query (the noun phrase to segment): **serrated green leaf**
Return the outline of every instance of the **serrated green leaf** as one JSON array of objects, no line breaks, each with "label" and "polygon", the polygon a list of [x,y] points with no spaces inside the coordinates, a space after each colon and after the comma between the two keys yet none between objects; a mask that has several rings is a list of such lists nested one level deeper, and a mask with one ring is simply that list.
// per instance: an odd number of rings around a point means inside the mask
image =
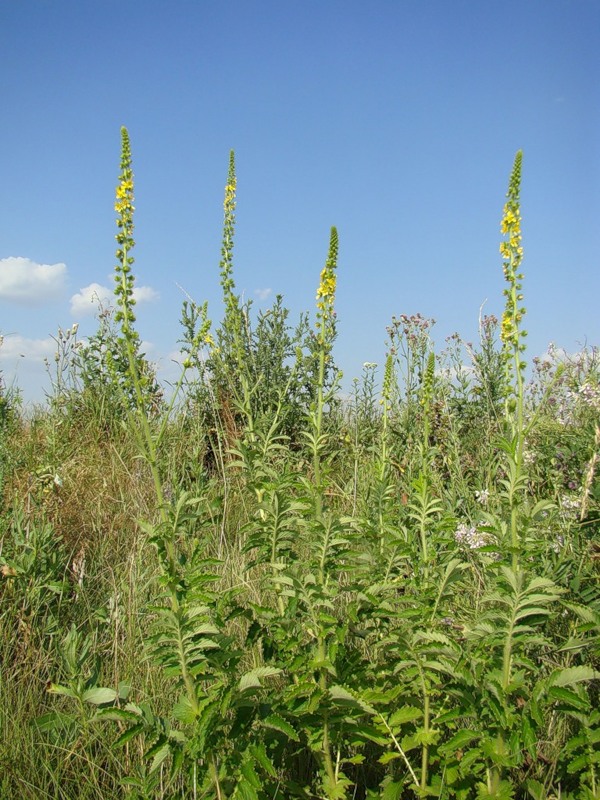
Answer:
[{"label": "serrated green leaf", "polygon": [[242,765],[240,771],[244,779],[242,785],[255,789],[260,787],[260,780],[254,768],[254,763],[246,756],[245,760]]},{"label": "serrated green leaf", "polygon": [[345,759],[345,763],[356,764],[362,764],[364,763],[366,759],[364,755],[360,754],[359,754],[352,757]]},{"label": "serrated green leaf", "polygon": [[56,694],[66,696],[72,698],[77,698],[77,693],[73,690],[66,686],[59,685],[55,684],[51,684],[48,688],[47,691],[52,694]]},{"label": "serrated green leaf", "polygon": [[537,741],[538,739],[536,731],[528,715],[523,715],[521,730],[524,749],[525,747],[532,759],[536,760],[537,754]]},{"label": "serrated green leaf", "polygon": [[546,796],[546,790],[544,786],[539,781],[532,779],[528,779],[526,782],[527,789],[533,800],[545,800]]},{"label": "serrated green leaf", "polygon": [[261,678],[270,677],[281,674],[282,670],[274,667],[260,667],[244,674],[240,679],[238,685],[238,691],[243,692],[255,688],[262,688]]},{"label": "serrated green leaf", "polygon": [[171,746],[168,741],[156,750],[150,767],[150,773],[155,772],[167,758],[171,752]]},{"label": "serrated green leaf", "polygon": [[95,713],[94,720],[109,720],[138,723],[139,719],[139,715],[127,710],[114,707],[112,708],[98,709]]},{"label": "serrated green leaf", "polygon": [[179,721],[185,724],[193,724],[197,715],[192,706],[189,700],[186,696],[181,696],[177,703],[173,707],[173,716]]},{"label": "serrated green leaf", "polygon": [[129,695],[131,690],[131,686],[129,682],[125,681],[120,681],[118,685],[118,696],[120,700],[126,700]]},{"label": "serrated green leaf", "polygon": [[143,714],[142,708],[139,706],[131,702],[130,702],[125,705],[125,710],[133,713],[139,716]]},{"label": "serrated green leaf", "polygon": [[448,741],[441,745],[439,749],[441,753],[452,753],[464,749],[464,747],[475,739],[479,739],[479,732],[463,729],[456,732]]},{"label": "serrated green leaf", "polygon": [[461,767],[462,771],[466,773],[471,766],[473,764],[479,761],[483,761],[484,757],[482,751],[478,748],[471,748],[463,754],[461,761]]},{"label": "serrated green leaf", "polygon": [[182,748],[176,748],[173,753],[170,775],[171,779],[174,779],[179,773],[183,765],[184,759],[184,752]]},{"label": "serrated green leaf", "polygon": [[421,709],[411,706],[403,706],[403,707],[393,712],[388,721],[391,728],[395,728],[407,722],[411,722],[422,718],[423,713]]},{"label": "serrated green leaf", "polygon": [[600,678],[600,673],[590,667],[582,665],[556,671],[551,674],[548,681],[550,686],[557,686],[562,687],[569,686],[584,681],[594,680]]},{"label": "serrated green leaf", "polygon": [[83,694],[82,699],[84,701],[96,705],[101,705],[113,702],[117,699],[117,693],[115,690],[105,687],[96,687],[89,689]]},{"label": "serrated green leaf", "polygon": [[144,723],[138,723],[125,731],[116,739],[112,746],[114,748],[119,747],[123,745],[136,736],[143,732],[145,727]]},{"label": "serrated green leaf", "polygon": [[356,707],[360,707],[358,700],[346,689],[342,686],[336,684],[331,686],[329,690],[330,697],[335,700],[344,702],[349,705],[352,705]]},{"label": "serrated green leaf", "polygon": [[526,606],[519,611],[514,617],[515,623],[522,619],[525,619],[531,616],[547,616],[551,613],[550,609],[542,607],[530,606]]},{"label": "serrated green leaf", "polygon": [[366,713],[371,714],[376,714],[377,712],[367,703],[359,697],[355,697],[351,692],[344,687],[336,684],[331,686],[329,689],[329,696],[335,701],[347,707],[359,708]]},{"label": "serrated green leaf", "polygon": [[406,753],[414,749],[419,746],[419,742],[416,736],[412,735],[407,735],[402,738],[401,743],[402,750]]},{"label": "serrated green leaf", "polygon": [[567,772],[570,774],[575,774],[585,769],[589,764],[589,757],[587,753],[578,756],[571,760],[567,766]]},{"label": "serrated green leaf", "polygon": [[365,740],[373,742],[382,747],[388,746],[390,741],[389,733],[387,729],[380,726],[363,723],[354,724],[351,731],[352,743],[356,745],[362,744]]},{"label": "serrated green leaf", "polygon": [[[587,731],[589,743],[596,744],[600,742],[600,728],[593,728]],[[600,758],[600,752],[595,754]]]},{"label": "serrated green leaf", "polygon": [[394,760],[402,758],[401,754],[397,752],[391,751],[382,755],[378,760],[379,764],[385,765]]},{"label": "serrated green leaf", "polygon": [[530,516],[534,519],[544,512],[552,510],[556,508],[556,504],[546,499],[544,499],[537,502],[530,512]]},{"label": "serrated green leaf", "polygon": [[273,729],[285,734],[289,738],[297,742],[299,741],[299,737],[291,724],[281,717],[277,715],[271,715],[260,722],[262,725],[267,728]]},{"label": "serrated green leaf", "polygon": [[231,800],[259,800],[259,798],[254,787],[249,784],[246,779],[242,779],[236,786]]},{"label": "serrated green leaf", "polygon": [[436,716],[436,722],[440,725],[447,725],[447,723],[460,719],[464,718],[464,712],[461,708],[456,708],[449,711],[440,714]]},{"label": "serrated green leaf", "polygon": [[272,777],[277,778],[277,772],[271,760],[267,754],[265,746],[261,744],[259,745],[249,745],[248,750],[259,765]]},{"label": "serrated green leaf", "polygon": [[381,800],[401,800],[403,795],[405,786],[403,782],[399,781],[391,781],[386,784],[381,796]]},{"label": "serrated green leaf", "polygon": [[589,607],[578,604],[565,602],[564,605],[572,611],[585,623],[593,623],[600,626],[600,614]]},{"label": "serrated green leaf", "polygon": [[575,692],[562,686],[553,685],[548,689],[548,697],[558,701],[564,706],[584,712],[589,710],[590,705],[588,697],[582,697]]},{"label": "serrated green leaf", "polygon": [[[210,623],[202,623],[202,624],[193,626],[192,634],[196,636],[201,635],[209,635],[216,636],[220,634],[220,630]],[[198,612],[198,614],[202,614],[206,612],[203,610]]]}]

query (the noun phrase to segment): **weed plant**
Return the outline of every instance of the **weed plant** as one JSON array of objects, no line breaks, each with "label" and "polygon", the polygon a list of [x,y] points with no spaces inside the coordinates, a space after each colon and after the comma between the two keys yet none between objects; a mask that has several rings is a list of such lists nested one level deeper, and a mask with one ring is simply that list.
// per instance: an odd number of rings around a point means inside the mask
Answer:
[{"label": "weed plant", "polygon": [[0,520],[0,797],[248,800],[457,798],[600,799],[600,642],[599,533],[600,357],[594,347],[570,358],[554,347],[526,381],[520,194],[522,154],[516,155],[501,223],[505,302],[502,318],[480,315],[480,343],[468,345],[456,334],[436,353],[432,320],[403,314],[391,320],[384,368],[368,363],[345,401],[334,357],[339,233],[333,227],[316,294],[316,311],[292,325],[281,297],[257,316],[235,291],[233,255],[237,182],[233,152],[226,181],[220,273],[224,312],[214,329],[206,306],[186,297],[181,308],[182,375],[167,398],[142,350],[135,324],[133,237],[134,185],[129,134],[121,129],[121,172],[116,190],[117,242],[114,307],[100,310],[96,334],[80,341],[76,328],[59,332],[48,405],[28,417],[21,413],[17,394],[0,387],[0,462],[4,506]]}]

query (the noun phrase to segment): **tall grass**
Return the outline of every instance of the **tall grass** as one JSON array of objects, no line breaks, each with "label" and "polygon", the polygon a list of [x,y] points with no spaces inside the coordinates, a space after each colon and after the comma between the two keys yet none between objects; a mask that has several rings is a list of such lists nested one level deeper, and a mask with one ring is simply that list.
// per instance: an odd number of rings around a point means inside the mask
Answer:
[{"label": "tall grass", "polygon": [[223,298],[222,322],[213,330],[206,306],[186,297],[181,314],[183,362],[180,378],[167,402],[135,330],[133,238],[134,182],[129,136],[122,128],[121,167],[116,193],[117,241],[115,308],[102,310],[96,335],[82,343],[76,329],[57,335],[57,371],[48,408],[22,416],[15,396],[2,391],[0,407],[0,471],[4,501],[0,524],[0,798],[309,798],[599,798],[600,589],[598,585],[600,358],[593,347],[568,360],[555,350],[525,380],[520,210],[521,152],[516,155],[501,223],[501,253],[506,285],[503,320],[483,316],[479,346],[465,345],[457,334],[437,353],[431,320],[403,315],[391,320],[384,370],[367,363],[349,401],[341,394],[333,350],[337,331],[338,232],[333,227],[316,294],[316,312],[291,325],[282,298],[258,317],[235,291],[233,253],[237,183],[232,153],[226,182],[220,276]]}]

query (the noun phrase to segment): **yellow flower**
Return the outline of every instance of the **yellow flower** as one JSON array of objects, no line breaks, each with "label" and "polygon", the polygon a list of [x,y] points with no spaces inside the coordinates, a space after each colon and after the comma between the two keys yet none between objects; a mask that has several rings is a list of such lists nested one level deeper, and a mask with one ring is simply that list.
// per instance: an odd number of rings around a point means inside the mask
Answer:
[{"label": "yellow flower", "polygon": [[501,327],[500,337],[503,342],[509,342],[513,338],[514,330],[513,321],[509,313],[505,311],[503,315]]},{"label": "yellow flower", "polygon": [[236,184],[235,179],[233,182],[229,183],[225,186],[225,190],[224,209],[226,213],[232,211],[235,206],[235,200]]},{"label": "yellow flower", "polygon": [[322,298],[332,297],[335,295],[336,285],[336,274],[324,267],[321,273],[320,280],[320,284],[317,291],[317,299]]},{"label": "yellow flower", "polygon": [[513,235],[520,235],[520,212],[519,208],[511,207],[508,203],[504,205],[503,216],[501,223],[501,232],[505,234],[510,232]]},{"label": "yellow flower", "polygon": [[116,195],[118,199],[122,199],[126,197],[133,189],[133,183],[131,179],[123,179],[119,185],[116,190]]}]

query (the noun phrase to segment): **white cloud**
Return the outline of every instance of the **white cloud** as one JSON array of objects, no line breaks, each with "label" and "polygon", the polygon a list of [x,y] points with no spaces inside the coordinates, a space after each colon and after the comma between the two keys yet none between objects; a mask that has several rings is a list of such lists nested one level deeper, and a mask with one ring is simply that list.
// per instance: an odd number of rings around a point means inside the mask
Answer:
[{"label": "white cloud", "polygon": [[172,350],[167,356],[168,363],[177,365],[182,366],[188,354],[181,350]]},{"label": "white cloud", "polygon": [[[73,316],[78,317],[95,314],[100,306],[104,307],[113,305],[116,301],[113,291],[108,287],[97,283],[93,283],[81,289],[81,290],[71,297],[71,312]],[[147,286],[134,287],[133,296],[137,304],[156,301],[159,297],[158,292],[151,287]]]},{"label": "white cloud", "polygon": [[60,297],[64,289],[68,267],[63,262],[51,265],[37,263],[23,257],[9,257],[0,260],[0,298],[25,305],[39,306],[50,300]]},{"label": "white cloud", "polygon": [[133,296],[137,304],[142,304],[148,302],[154,302],[159,299],[159,293],[151,287],[147,286],[134,287]]},{"label": "white cloud", "polygon": [[114,297],[113,292],[107,287],[97,283],[93,283],[83,288],[79,292],[71,297],[71,312],[73,316],[83,316],[95,314],[100,305],[105,306],[111,305],[111,301]]},{"label": "white cloud", "polygon": [[53,357],[56,350],[56,342],[50,337],[43,339],[29,339],[20,335],[4,336],[0,348],[0,361],[11,361],[22,358],[39,363],[43,363],[44,359]]},{"label": "white cloud", "polygon": [[254,293],[255,293],[260,300],[264,300],[268,298],[271,294],[273,289],[269,288],[264,288],[262,289],[255,289]]},{"label": "white cloud", "polygon": [[151,342],[147,340],[142,340],[140,347],[140,351],[147,359],[151,360],[158,357],[158,351],[155,343]]}]

